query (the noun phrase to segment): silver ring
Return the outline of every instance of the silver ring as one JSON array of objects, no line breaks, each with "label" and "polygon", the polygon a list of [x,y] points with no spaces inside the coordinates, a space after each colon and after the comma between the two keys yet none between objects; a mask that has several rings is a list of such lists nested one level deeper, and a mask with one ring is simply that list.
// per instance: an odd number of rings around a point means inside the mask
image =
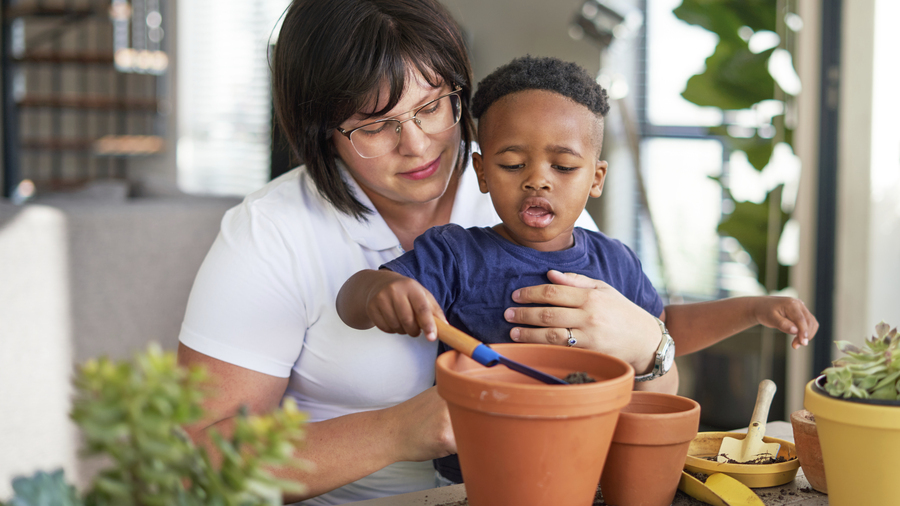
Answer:
[{"label": "silver ring", "polygon": [[576,339],[573,335],[572,330],[571,328],[567,328],[568,337],[567,341],[567,345],[568,347],[572,347],[576,345],[577,344],[577,340]]}]

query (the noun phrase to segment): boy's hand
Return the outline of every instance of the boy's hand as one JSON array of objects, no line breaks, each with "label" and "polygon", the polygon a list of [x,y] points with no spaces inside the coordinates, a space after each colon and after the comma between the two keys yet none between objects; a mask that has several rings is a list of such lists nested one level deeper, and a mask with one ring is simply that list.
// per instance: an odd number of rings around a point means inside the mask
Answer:
[{"label": "boy's hand", "polygon": [[807,345],[817,332],[819,325],[816,319],[801,300],[790,297],[771,296],[756,297],[756,302],[753,306],[754,316],[758,323],[781,331],[794,336],[792,347],[797,350],[801,345]]},{"label": "boy's hand", "polygon": [[437,340],[437,328],[433,318],[437,317],[444,318],[443,313],[432,294],[417,281],[389,270],[382,269],[374,272],[371,278],[365,301],[366,312],[374,325],[385,332],[404,334],[417,337],[423,332],[429,341]]}]

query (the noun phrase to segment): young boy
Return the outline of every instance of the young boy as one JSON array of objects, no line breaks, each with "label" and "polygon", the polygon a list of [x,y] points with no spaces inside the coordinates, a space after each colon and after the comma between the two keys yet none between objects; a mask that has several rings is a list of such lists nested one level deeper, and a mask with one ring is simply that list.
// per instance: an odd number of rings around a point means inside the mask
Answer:
[{"label": "young boy", "polygon": [[[601,196],[608,163],[599,159],[603,135],[603,118],[609,109],[606,93],[582,67],[556,59],[525,56],[499,68],[481,82],[471,104],[473,116],[479,120],[478,139],[481,152],[472,155],[481,191],[489,194],[502,223],[490,228],[463,229],[453,224],[435,227],[416,239],[414,249],[376,270],[359,271],[344,284],[337,299],[338,313],[347,325],[363,330],[374,325],[385,331],[437,338],[433,318],[446,315],[447,322],[487,343],[511,342],[510,333],[515,326],[504,318],[505,309],[519,305],[510,298],[516,289],[547,283],[547,272],[553,270],[581,274],[608,284],[622,295],[668,325],[681,354],[700,349],[758,323],[795,334],[794,347],[807,343],[819,326],[800,300],[783,297],[746,297],[666,307],[678,315],[678,333],[667,320],[662,301],[643,272],[637,256],[621,242],[574,226],[588,198]],[[578,343],[567,328],[569,346]]]},{"label": "young boy", "polygon": [[[362,271],[349,278],[337,297],[337,311],[347,325],[363,330],[374,325],[387,332],[437,337],[433,319],[445,316],[449,323],[487,343],[510,342],[513,325],[504,317],[507,308],[519,306],[513,299],[517,289],[548,283],[548,270],[581,274],[603,282],[658,319],[666,343],[665,322],[682,354],[702,348],[757,323],[795,334],[794,347],[807,343],[819,326],[800,300],[784,297],[746,297],[664,307],[635,254],[621,242],[575,226],[588,198],[601,196],[608,163],[599,160],[603,134],[603,117],[609,110],[605,91],[579,66],[552,58],[523,57],[499,68],[481,82],[471,104],[473,116],[479,120],[478,139],[481,152],[472,155],[481,191],[489,194],[502,222],[493,227],[464,229],[453,224],[432,228],[416,239],[414,248],[379,269]],[[444,457],[435,464],[441,475],[455,482],[462,481],[457,465]],[[639,370],[636,381],[658,378],[668,370],[668,364],[644,374]],[[678,377],[661,387],[675,394]],[[569,328],[567,345],[579,344]]]}]

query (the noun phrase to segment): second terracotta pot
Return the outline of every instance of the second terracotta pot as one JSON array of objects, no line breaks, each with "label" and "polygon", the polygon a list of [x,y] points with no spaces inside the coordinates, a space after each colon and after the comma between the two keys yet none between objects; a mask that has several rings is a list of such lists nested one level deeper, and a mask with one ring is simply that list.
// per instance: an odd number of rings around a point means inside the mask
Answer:
[{"label": "second terracotta pot", "polygon": [[676,494],[690,443],[698,433],[701,406],[693,400],[675,395],[647,392],[633,392],[631,402],[621,410],[600,483],[605,504],[617,506],[667,506],[671,504]]},{"label": "second terracotta pot", "polygon": [[569,385],[546,385],[502,366],[487,368],[453,350],[439,356],[436,365],[437,392],[447,401],[456,442],[469,506],[583,506],[591,504],[601,475],[620,409],[630,401],[634,369],[622,360],[596,352],[574,348],[532,344],[498,344],[491,346],[502,355],[561,378],[572,372],[584,372],[596,379],[596,383]]},{"label": "second terracotta pot", "polygon": [[827,486],[825,475],[824,463],[814,415],[810,412],[804,409],[792,413],[790,418],[796,448],[801,467],[808,482],[815,490],[827,494]]}]

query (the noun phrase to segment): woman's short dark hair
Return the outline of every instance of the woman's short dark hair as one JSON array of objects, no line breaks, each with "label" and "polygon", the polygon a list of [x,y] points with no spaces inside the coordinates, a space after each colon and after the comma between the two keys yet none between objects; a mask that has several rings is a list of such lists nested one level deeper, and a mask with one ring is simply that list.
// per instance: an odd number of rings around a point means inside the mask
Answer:
[{"label": "woman's short dark hair", "polygon": [[272,68],[274,110],[280,126],[296,157],[304,163],[320,194],[340,211],[363,220],[371,211],[354,196],[337,167],[331,140],[335,128],[362,109],[386,83],[390,93],[386,104],[380,111],[371,111],[372,116],[382,115],[394,108],[401,98],[411,71],[418,71],[433,86],[445,84],[462,88],[461,144],[457,171],[462,171],[469,157],[474,128],[469,109],[471,90],[471,67],[460,29],[444,7],[435,0],[294,0],[286,12],[274,52]]}]

